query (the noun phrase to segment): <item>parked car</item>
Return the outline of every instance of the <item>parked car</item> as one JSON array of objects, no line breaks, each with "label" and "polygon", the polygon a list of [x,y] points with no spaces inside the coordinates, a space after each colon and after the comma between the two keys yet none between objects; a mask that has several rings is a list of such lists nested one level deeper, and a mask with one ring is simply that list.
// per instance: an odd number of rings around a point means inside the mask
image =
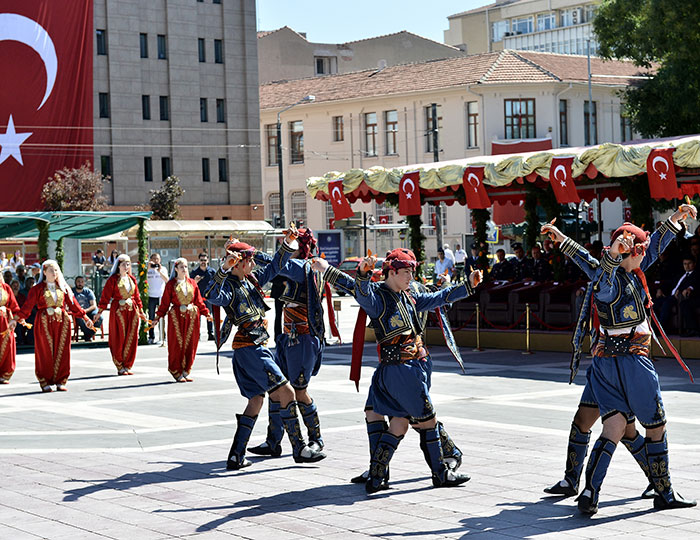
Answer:
[{"label": "parked car", "polygon": [[[356,277],[357,269],[362,258],[358,257],[350,257],[345,259],[339,264],[338,269],[349,275],[350,277],[354,278]],[[383,280],[382,269],[382,265],[385,258],[378,258],[372,273],[371,281],[376,282]],[[345,292],[336,289],[337,294],[340,296],[344,296]]]}]

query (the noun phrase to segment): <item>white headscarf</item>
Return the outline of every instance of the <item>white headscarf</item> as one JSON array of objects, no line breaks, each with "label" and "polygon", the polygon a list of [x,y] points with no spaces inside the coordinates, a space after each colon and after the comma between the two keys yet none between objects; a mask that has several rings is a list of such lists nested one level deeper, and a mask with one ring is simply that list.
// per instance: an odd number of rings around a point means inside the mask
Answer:
[{"label": "white headscarf", "polygon": [[184,265],[186,272],[186,277],[189,277],[189,272],[188,261],[185,257],[180,257],[174,261],[173,268],[170,275],[170,279],[178,278],[177,277],[177,273],[176,268],[177,264],[181,263]]},{"label": "white headscarf", "polygon": [[37,285],[43,282],[45,278],[44,272],[44,268],[50,265],[54,267],[56,277],[55,282],[58,288],[61,290],[72,299],[73,295],[72,289],[68,285],[58,264],[56,260],[48,259],[42,263],[40,275],[38,280]]},{"label": "white headscarf", "polygon": [[113,274],[114,275],[119,273],[118,267],[121,262],[127,260],[131,263],[131,261],[130,257],[126,254],[120,254],[114,262],[110,274],[110,278]]}]

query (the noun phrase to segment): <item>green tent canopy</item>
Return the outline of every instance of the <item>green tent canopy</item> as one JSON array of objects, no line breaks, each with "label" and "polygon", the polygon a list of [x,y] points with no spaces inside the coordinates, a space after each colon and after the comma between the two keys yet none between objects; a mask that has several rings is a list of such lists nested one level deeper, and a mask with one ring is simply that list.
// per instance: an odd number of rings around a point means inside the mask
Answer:
[{"label": "green tent canopy", "polygon": [[37,226],[39,222],[49,223],[49,238],[55,241],[65,238],[90,239],[105,236],[126,230],[138,224],[139,220],[146,220],[150,218],[152,212],[138,212],[116,211],[101,212],[81,211],[64,211],[60,212],[0,212],[0,238],[33,238],[38,237],[39,233]]}]

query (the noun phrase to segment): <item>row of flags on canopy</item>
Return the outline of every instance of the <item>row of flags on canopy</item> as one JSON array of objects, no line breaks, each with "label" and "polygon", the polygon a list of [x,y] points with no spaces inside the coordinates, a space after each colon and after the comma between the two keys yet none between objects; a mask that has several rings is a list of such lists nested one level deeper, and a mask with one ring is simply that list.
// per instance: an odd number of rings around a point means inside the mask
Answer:
[{"label": "row of flags on canopy", "polygon": [[[651,198],[656,199],[672,199],[681,197],[676,177],[673,156],[674,148],[652,149],[647,159],[647,173]],[[553,156],[550,167],[549,181],[557,201],[561,204],[581,202],[576,189],[572,172],[574,156]],[[462,180],[467,206],[471,209],[489,209],[492,205],[483,182],[485,167],[471,166],[465,169]],[[399,184],[399,214],[405,216],[422,214],[419,183],[420,171],[413,171],[403,174]],[[342,180],[335,180],[328,183],[329,193],[335,220],[346,219],[355,215],[344,193]]]}]

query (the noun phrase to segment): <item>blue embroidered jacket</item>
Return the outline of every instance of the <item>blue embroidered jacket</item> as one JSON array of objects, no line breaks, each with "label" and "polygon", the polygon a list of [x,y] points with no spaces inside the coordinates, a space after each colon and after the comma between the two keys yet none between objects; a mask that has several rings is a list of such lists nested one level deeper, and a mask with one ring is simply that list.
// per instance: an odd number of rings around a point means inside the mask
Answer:
[{"label": "blue embroidered jacket", "polygon": [[425,324],[424,313],[474,294],[471,285],[465,282],[457,286],[449,287],[433,293],[419,292],[418,287],[411,287],[410,291],[393,292],[384,282],[378,283],[371,282],[369,274],[362,276],[358,272],[355,282],[354,296],[370,318],[374,329],[377,342],[381,343],[402,334],[413,334],[418,337],[423,331]]}]

